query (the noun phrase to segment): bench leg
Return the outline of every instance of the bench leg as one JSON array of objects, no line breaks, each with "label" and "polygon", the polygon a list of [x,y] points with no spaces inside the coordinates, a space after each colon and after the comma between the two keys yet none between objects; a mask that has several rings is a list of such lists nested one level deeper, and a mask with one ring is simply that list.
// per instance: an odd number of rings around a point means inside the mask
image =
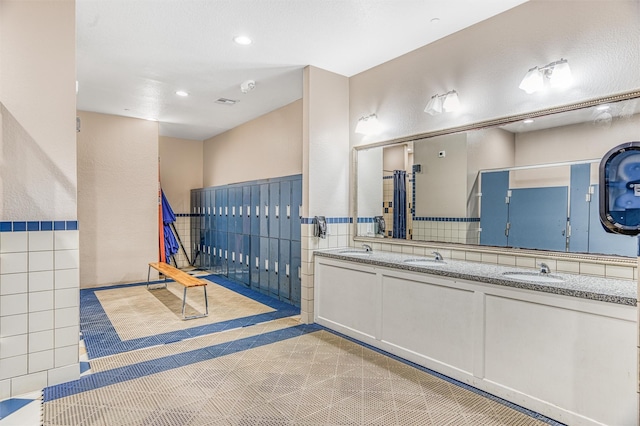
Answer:
[{"label": "bench leg", "polygon": [[[151,266],[149,266],[148,269],[148,274],[146,287],[149,291],[150,279],[150,272]],[[164,288],[166,289],[168,286],[167,280],[167,276],[165,274],[164,277]],[[156,287],[154,288],[150,289],[153,290],[160,288],[161,287]]]},{"label": "bench leg", "polygon": [[205,312],[206,313],[197,315],[189,316],[185,316],[186,301],[187,291],[187,287],[184,287],[183,295],[182,310],[182,318],[183,320],[187,320],[201,318],[208,316],[208,301],[207,297],[206,286],[202,286],[204,287],[205,307]]}]

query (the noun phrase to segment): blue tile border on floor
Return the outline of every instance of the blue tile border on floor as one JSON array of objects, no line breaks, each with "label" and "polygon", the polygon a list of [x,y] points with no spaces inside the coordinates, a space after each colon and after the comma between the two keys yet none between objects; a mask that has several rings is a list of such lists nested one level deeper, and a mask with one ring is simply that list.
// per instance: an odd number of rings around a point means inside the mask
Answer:
[{"label": "blue tile border on floor", "polygon": [[460,381],[398,356],[363,342],[339,332],[320,325],[316,324],[319,329],[329,332],[347,340],[353,342],[397,361],[398,361],[450,383],[508,407],[512,409],[553,426],[568,426],[563,423],[556,421],[541,414],[499,397]]},{"label": "blue tile border on floor", "polygon": [[209,346],[173,355],[166,356],[155,359],[91,374],[77,380],[49,387],[43,389],[43,403],[84,392],[162,372],[211,359],[274,343],[321,330],[322,328],[314,323],[309,325],[300,325],[268,332],[258,335]]},{"label": "blue tile border on floor", "polygon": [[11,398],[0,402],[0,419],[3,419],[14,413],[27,405],[36,399]]},{"label": "blue tile border on floor", "polygon": [[[86,289],[80,290],[80,328],[83,335],[88,357],[92,359],[157,345],[170,343],[194,337],[246,326],[300,314],[299,308],[255,291],[249,288],[216,275],[199,276],[199,278],[205,278],[216,284],[270,307],[275,311],[215,323],[128,340],[121,340],[94,292],[134,286],[146,286],[147,282],[141,283],[127,284]],[[153,283],[161,283],[164,281],[156,281]]]}]

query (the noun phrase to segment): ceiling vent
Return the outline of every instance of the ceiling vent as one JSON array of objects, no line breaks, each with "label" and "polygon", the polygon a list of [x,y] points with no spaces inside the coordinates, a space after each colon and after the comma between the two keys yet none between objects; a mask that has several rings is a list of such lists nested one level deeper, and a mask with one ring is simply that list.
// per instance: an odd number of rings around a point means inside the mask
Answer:
[{"label": "ceiling vent", "polygon": [[234,105],[239,101],[225,98],[220,98],[215,101],[218,104],[226,105],[230,106]]}]

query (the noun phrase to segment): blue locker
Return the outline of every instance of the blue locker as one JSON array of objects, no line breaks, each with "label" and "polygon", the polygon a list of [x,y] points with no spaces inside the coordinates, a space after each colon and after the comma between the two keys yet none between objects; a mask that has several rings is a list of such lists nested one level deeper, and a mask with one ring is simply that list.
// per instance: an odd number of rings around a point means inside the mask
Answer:
[{"label": "blue locker", "polygon": [[225,253],[227,269],[227,277],[231,279],[235,279],[235,233],[227,233],[227,245]]},{"label": "blue locker", "polygon": [[229,214],[228,193],[228,189],[227,187],[219,189],[221,192],[221,203],[218,209],[219,217],[221,220],[222,231],[226,233],[229,231]]},{"label": "blue locker", "polygon": [[214,188],[211,188],[208,190],[210,195],[209,201],[210,213],[209,217],[210,225],[209,225],[211,230],[215,231],[216,229],[216,218],[217,218],[215,206],[216,202],[216,193]]},{"label": "blue locker", "polygon": [[250,247],[250,236],[243,234],[239,235],[240,241],[240,263],[239,261],[240,269],[240,281],[247,286],[251,284],[249,272],[249,268],[251,256]]},{"label": "blue locker", "polygon": [[261,263],[260,254],[260,237],[256,235],[250,235],[250,253],[249,266],[250,284],[252,289],[256,290],[260,290],[260,267]]},{"label": "blue locker", "polygon": [[227,213],[227,232],[236,233],[236,218],[237,214],[236,195],[236,188],[232,187],[227,189],[228,194],[227,205],[228,206]]},{"label": "blue locker", "polygon": [[260,292],[265,294],[269,294],[269,272],[273,269],[270,260],[270,251],[269,238],[265,237],[260,237]]},{"label": "blue locker", "polygon": [[576,165],[571,165],[570,202],[569,206],[570,212],[570,216],[571,233],[569,239],[569,252],[588,252],[589,240],[589,203],[586,198],[589,190],[590,182],[590,164],[578,164]]},{"label": "blue locker", "polygon": [[215,231],[210,230],[206,233],[209,235],[209,245],[207,249],[207,256],[206,254],[207,264],[206,269],[210,270],[215,272],[215,259],[214,254],[215,250],[214,250],[216,238]]},{"label": "blue locker", "polygon": [[281,214],[280,209],[280,182],[273,182],[269,184],[269,221],[268,219],[269,237],[272,238],[280,238],[280,233],[279,218]]},{"label": "blue locker", "polygon": [[591,198],[590,207],[589,247],[589,253],[626,256],[632,257],[636,257],[637,253],[638,243],[637,237],[619,234],[615,234],[606,232],[600,220],[599,213],[599,191],[598,185],[594,185],[594,190]]},{"label": "blue locker", "polygon": [[228,258],[228,236],[227,232],[219,231],[218,235],[220,238],[220,247],[218,250],[218,259],[220,266],[220,274],[228,277],[228,266],[227,262]]},{"label": "blue locker", "polygon": [[243,190],[241,186],[235,188],[235,231],[238,235],[243,233],[243,219],[244,215],[243,198]]},{"label": "blue locker", "polygon": [[251,223],[250,227],[250,235],[260,235],[260,185],[251,185],[251,203],[250,219]]},{"label": "blue locker", "polygon": [[302,274],[301,267],[301,241],[291,241],[291,250],[290,254],[291,262],[290,272],[291,278],[291,288],[290,301],[296,306],[300,306],[301,296],[301,278]]},{"label": "blue locker", "polygon": [[242,187],[242,229],[241,233],[246,235],[250,235],[251,233],[251,186],[247,185]]},{"label": "blue locker", "polygon": [[269,235],[269,184],[261,184],[260,187],[260,210],[259,214],[260,226],[260,230],[259,235],[262,237],[268,237]]},{"label": "blue locker", "polygon": [[279,242],[278,276],[278,285],[279,289],[278,294],[280,300],[290,301],[290,297],[291,276],[290,241],[282,239]]},{"label": "blue locker", "polygon": [[301,225],[302,203],[302,179],[297,179],[292,182],[291,203],[291,241],[301,241]]},{"label": "blue locker", "polygon": [[506,231],[509,218],[509,205],[505,202],[509,188],[509,171],[502,171],[500,172],[494,172],[482,173],[481,178],[481,189],[482,193],[481,204],[481,222],[480,245],[502,246],[503,247],[507,245],[507,238]]},{"label": "blue locker", "polygon": [[269,289],[269,293],[273,296],[277,296],[279,293],[279,278],[278,274],[279,270],[279,240],[276,238],[268,238],[269,250],[269,262],[270,260],[268,275]]},{"label": "blue locker", "polygon": [[280,184],[280,199],[279,203],[280,207],[279,216],[280,224],[279,222],[280,233],[279,238],[287,240],[291,240],[291,215],[292,211],[291,206],[291,181],[282,181]]}]

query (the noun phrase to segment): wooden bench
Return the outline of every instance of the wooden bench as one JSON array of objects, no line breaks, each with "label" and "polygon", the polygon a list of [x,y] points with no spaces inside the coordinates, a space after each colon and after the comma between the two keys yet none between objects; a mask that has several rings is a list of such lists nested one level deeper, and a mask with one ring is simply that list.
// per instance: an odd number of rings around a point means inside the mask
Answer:
[{"label": "wooden bench", "polygon": [[[164,262],[153,262],[149,264],[147,285],[147,289],[149,289],[150,281],[150,271],[152,267],[165,276],[165,282],[167,278],[173,279],[176,283],[181,284],[184,288],[182,306],[182,319],[185,320],[200,318],[208,316],[207,283],[202,280],[192,276]],[[204,287],[205,314],[189,316],[185,316],[185,312],[187,289],[193,287]],[[168,287],[166,281],[164,284],[164,288]]]}]

